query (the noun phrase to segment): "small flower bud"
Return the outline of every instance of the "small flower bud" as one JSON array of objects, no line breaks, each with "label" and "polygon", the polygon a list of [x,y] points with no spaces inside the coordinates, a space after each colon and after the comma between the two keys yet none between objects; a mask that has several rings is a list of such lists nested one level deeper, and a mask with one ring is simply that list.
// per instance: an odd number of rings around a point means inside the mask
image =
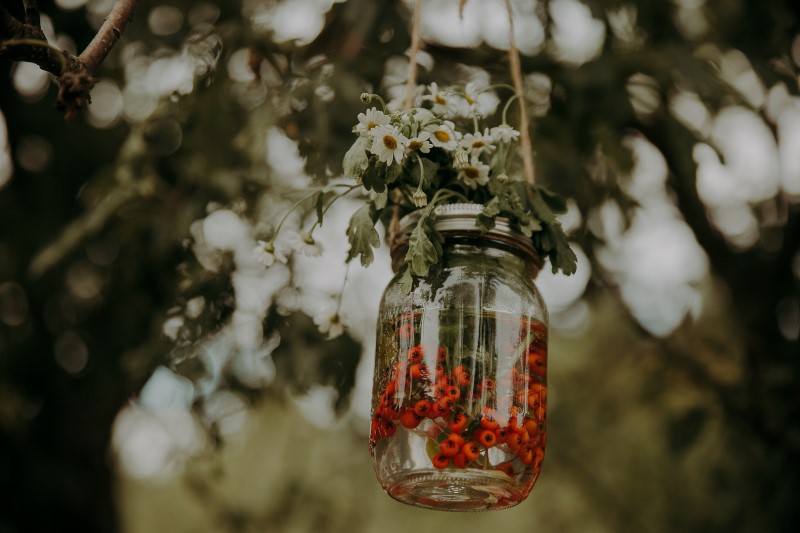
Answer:
[{"label": "small flower bud", "polygon": [[509,176],[505,173],[501,173],[496,178],[498,183],[503,184],[507,183],[510,179]]},{"label": "small flower bud", "polygon": [[415,193],[412,195],[412,199],[416,207],[420,208],[427,206],[428,203],[426,194],[420,189],[417,189]]},{"label": "small flower bud", "polygon": [[469,166],[469,157],[468,152],[464,150],[459,149],[454,152],[454,162],[453,164],[455,169],[463,169]]},{"label": "small flower bud", "polygon": [[363,103],[370,103],[372,99],[372,95],[369,93],[365,93],[367,92],[360,94],[360,98]]}]

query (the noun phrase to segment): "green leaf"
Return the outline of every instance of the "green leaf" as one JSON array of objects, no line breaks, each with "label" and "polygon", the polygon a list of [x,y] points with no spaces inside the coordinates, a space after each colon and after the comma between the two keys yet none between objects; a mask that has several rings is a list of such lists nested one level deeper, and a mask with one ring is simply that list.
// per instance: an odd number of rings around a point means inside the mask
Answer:
[{"label": "green leaf", "polygon": [[540,193],[538,194],[544,202],[554,214],[564,214],[567,210],[566,202],[563,197],[541,186],[535,185],[531,185],[531,187],[534,191]]},{"label": "green leaf", "polygon": [[387,205],[388,201],[388,191],[384,190],[383,192],[376,194],[372,201],[375,205],[376,209],[381,210]]},{"label": "green leaf", "polygon": [[486,232],[494,228],[496,216],[500,213],[500,201],[499,197],[495,196],[484,205],[481,213],[476,216],[476,225],[480,228],[481,232]]},{"label": "green leaf", "polygon": [[399,280],[398,279],[398,284],[404,294],[408,294],[412,291],[414,278],[413,277],[410,267],[406,267],[403,274]]},{"label": "green leaf", "polygon": [[577,258],[570,246],[567,238],[559,222],[555,222],[550,224],[544,224],[542,230],[533,234],[533,239],[536,249],[542,253],[546,253],[551,263],[553,273],[560,271],[567,275],[575,273],[577,266]]},{"label": "green leaf", "polygon": [[438,164],[426,158],[421,157],[422,165],[422,175],[420,178],[420,165],[416,158],[411,160],[411,171],[412,183],[418,183],[422,180],[423,187],[429,187],[439,167]]},{"label": "green leaf", "polygon": [[397,180],[402,174],[403,167],[400,163],[396,163],[387,166],[384,164],[385,169],[384,174],[384,181],[386,184],[390,184]]},{"label": "green leaf", "polygon": [[379,193],[385,191],[386,187],[385,181],[386,167],[384,163],[379,162],[377,158],[373,157],[369,161],[367,168],[362,176],[362,183],[367,190],[373,190]]},{"label": "green leaf", "polygon": [[368,266],[373,261],[374,257],[372,248],[376,248],[380,246],[380,238],[378,233],[374,227],[378,214],[372,203],[366,203],[354,213],[349,222],[347,230],[347,235],[350,245],[346,261],[348,262],[360,255],[360,261],[363,266]]},{"label": "green leaf", "polygon": [[361,179],[369,164],[369,155],[367,152],[369,145],[369,139],[363,137],[359,137],[347,152],[344,157],[343,162],[343,167],[344,175],[351,179],[357,180]]},{"label": "green leaf", "polygon": [[441,235],[434,227],[433,203],[423,210],[421,216],[409,238],[409,247],[405,258],[409,265],[412,273],[417,276],[427,276],[430,268],[433,264],[437,263],[442,253],[442,245],[443,239]]}]

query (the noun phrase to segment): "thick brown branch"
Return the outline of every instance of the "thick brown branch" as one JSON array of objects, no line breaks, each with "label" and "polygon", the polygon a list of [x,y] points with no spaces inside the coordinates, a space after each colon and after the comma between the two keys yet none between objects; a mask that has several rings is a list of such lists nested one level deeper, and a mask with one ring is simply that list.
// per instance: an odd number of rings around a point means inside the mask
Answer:
[{"label": "thick brown branch", "polygon": [[24,10],[25,24],[38,28],[42,27],[41,26],[40,17],[40,13],[38,8],[38,4],[37,0],[23,0]]},{"label": "thick brown branch", "polygon": [[16,36],[20,31],[22,27],[21,22],[14,17],[1,3],[0,6],[0,39],[7,39]]},{"label": "thick brown branch", "polygon": [[90,73],[94,71],[102,62],[119,39],[130,21],[132,20],[134,12],[139,0],[118,0],[94,38],[78,58]]}]

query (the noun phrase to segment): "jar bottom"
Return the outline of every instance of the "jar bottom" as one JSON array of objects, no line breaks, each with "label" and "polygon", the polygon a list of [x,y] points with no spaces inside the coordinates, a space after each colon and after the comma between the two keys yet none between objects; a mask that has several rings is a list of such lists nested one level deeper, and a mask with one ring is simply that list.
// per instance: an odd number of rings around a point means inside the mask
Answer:
[{"label": "jar bottom", "polygon": [[523,484],[502,473],[477,469],[455,472],[444,472],[433,469],[416,470],[400,472],[385,480],[384,489],[391,497],[400,502],[419,507],[437,510],[452,511],[481,511],[502,509],[514,506],[524,500],[530,492],[531,486]]}]

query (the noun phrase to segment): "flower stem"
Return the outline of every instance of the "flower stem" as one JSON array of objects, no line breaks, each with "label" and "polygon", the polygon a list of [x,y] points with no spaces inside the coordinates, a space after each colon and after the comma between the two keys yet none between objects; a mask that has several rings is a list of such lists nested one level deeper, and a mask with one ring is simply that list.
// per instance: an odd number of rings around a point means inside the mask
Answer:
[{"label": "flower stem", "polygon": [[514,95],[509,98],[504,107],[502,113],[502,124],[506,125],[508,124],[507,119],[507,112],[514,100],[519,99],[520,95],[516,93]]}]

